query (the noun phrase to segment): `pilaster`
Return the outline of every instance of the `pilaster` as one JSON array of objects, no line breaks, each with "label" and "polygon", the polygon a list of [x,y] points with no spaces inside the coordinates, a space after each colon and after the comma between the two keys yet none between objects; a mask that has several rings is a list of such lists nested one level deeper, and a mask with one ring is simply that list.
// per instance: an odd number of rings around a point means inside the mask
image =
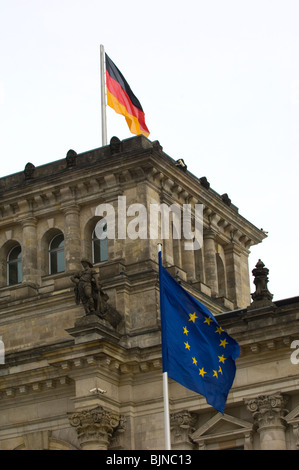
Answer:
[{"label": "pilaster", "polygon": [[204,249],[204,264],[205,270],[206,284],[211,287],[211,291],[212,297],[218,296],[218,284],[217,267],[216,256],[215,237],[216,235],[214,231],[210,229],[207,230],[204,230],[203,237],[204,243],[203,241]]},{"label": "pilaster", "polygon": [[241,267],[241,250],[234,242],[227,244],[224,248],[226,263],[227,285],[227,293],[228,298],[234,302],[236,307],[241,306],[242,304],[242,290]]},{"label": "pilaster", "polygon": [[23,282],[28,283],[38,284],[37,261],[37,219],[30,215],[22,220],[22,232],[23,236],[22,251],[22,260],[23,278]]},{"label": "pilaster", "polygon": [[72,204],[67,206],[62,209],[64,213],[65,219],[65,267],[67,272],[70,271],[70,272],[80,270],[81,268],[80,260],[81,256],[81,248],[80,225],[80,218],[79,216],[80,212],[79,208],[76,204]]}]

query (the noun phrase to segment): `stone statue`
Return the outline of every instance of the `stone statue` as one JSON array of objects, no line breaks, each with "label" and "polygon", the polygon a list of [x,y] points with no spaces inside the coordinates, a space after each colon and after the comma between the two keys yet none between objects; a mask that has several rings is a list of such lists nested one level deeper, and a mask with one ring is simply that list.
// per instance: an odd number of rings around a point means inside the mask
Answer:
[{"label": "stone statue", "polygon": [[121,320],[121,316],[115,308],[108,304],[109,297],[102,289],[99,281],[99,277],[91,262],[84,258],[81,262],[83,269],[72,276],[71,281],[76,285],[74,287],[76,304],[78,305],[82,303],[84,307],[86,316],[84,318],[92,320],[94,317],[108,322],[113,328],[117,327]]},{"label": "stone statue", "polygon": [[96,270],[93,267],[92,263],[85,259],[84,258],[81,262],[84,270],[77,272],[73,277],[72,275],[71,280],[75,285],[75,295],[77,306],[81,301],[84,307],[86,315],[93,313],[104,315],[108,308],[107,302],[109,298],[102,290],[98,279]]}]

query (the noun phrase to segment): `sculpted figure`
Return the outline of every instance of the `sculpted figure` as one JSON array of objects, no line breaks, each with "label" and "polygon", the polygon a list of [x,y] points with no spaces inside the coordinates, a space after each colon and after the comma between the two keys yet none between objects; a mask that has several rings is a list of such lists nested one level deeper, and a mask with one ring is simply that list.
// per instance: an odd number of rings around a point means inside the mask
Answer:
[{"label": "sculpted figure", "polygon": [[103,315],[106,311],[108,307],[107,303],[109,296],[102,291],[98,278],[96,270],[93,267],[92,263],[85,259],[84,258],[81,262],[83,269],[71,277],[71,281],[75,284],[75,289],[76,303],[79,304],[81,300],[84,307],[86,314],[95,313]]}]

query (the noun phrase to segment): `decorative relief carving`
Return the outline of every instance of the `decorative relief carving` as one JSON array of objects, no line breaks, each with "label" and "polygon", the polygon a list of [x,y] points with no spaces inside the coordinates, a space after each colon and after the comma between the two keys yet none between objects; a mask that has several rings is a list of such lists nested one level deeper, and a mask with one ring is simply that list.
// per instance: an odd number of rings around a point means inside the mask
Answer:
[{"label": "decorative relief carving", "polygon": [[195,429],[195,425],[197,421],[197,415],[186,410],[184,410],[177,413],[171,414],[170,417],[171,436],[171,440],[174,446],[179,445],[186,446],[186,444],[189,446],[194,446],[189,436],[193,433]]},{"label": "decorative relief carving", "polygon": [[246,402],[248,410],[252,413],[255,422],[259,429],[268,426],[285,426],[286,424],[284,418],[288,411],[285,408],[287,402],[287,398],[281,394],[274,394],[272,395],[261,395],[254,399],[250,400]]},{"label": "decorative relief carving", "polygon": [[69,419],[71,425],[76,429],[79,441],[82,448],[87,447],[102,448],[100,449],[108,448],[110,441],[114,432],[119,426],[119,425],[124,426],[124,420],[118,414],[105,410],[100,406],[95,408],[81,411],[70,414]]}]

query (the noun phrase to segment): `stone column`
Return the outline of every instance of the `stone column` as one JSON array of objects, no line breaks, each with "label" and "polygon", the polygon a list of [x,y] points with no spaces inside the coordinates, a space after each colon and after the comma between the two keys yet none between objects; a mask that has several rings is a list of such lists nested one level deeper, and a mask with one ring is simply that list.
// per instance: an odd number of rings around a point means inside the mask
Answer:
[{"label": "stone column", "polygon": [[241,251],[235,243],[229,243],[224,248],[226,264],[227,286],[227,295],[229,299],[235,303],[235,307],[242,306],[242,290],[241,267]]},{"label": "stone column", "polygon": [[258,433],[260,434],[260,444],[261,450],[286,450],[286,439],[285,432],[286,424],[283,417],[288,413],[285,407],[287,400],[283,395],[278,393],[269,396],[265,395],[258,396],[257,398],[247,402],[247,408],[252,412],[254,420],[257,426]]},{"label": "stone column", "polygon": [[195,281],[196,278],[195,273],[195,262],[194,251],[192,250],[185,250],[184,247],[184,241],[182,241],[182,262],[183,268],[186,272],[187,274],[187,280],[190,281]]},{"label": "stone column", "polygon": [[216,259],[215,236],[216,236],[215,232],[209,229],[210,230],[204,230],[203,236],[204,254],[204,264],[206,283],[211,289],[212,296],[218,296],[218,280]]},{"label": "stone column", "polygon": [[116,414],[112,412],[106,411],[100,406],[93,409],[89,409],[72,413],[69,417],[70,424],[75,427],[82,450],[107,450],[114,431],[119,425],[120,421],[120,417]]},{"label": "stone column", "polygon": [[38,284],[37,259],[37,220],[34,216],[29,216],[22,221],[23,236],[22,251],[22,262],[23,282],[27,282],[36,285]]},{"label": "stone column", "polygon": [[65,264],[66,264],[65,268],[66,272],[80,270],[81,268],[80,259],[81,261],[81,243],[79,207],[75,204],[62,208],[65,216]]}]

